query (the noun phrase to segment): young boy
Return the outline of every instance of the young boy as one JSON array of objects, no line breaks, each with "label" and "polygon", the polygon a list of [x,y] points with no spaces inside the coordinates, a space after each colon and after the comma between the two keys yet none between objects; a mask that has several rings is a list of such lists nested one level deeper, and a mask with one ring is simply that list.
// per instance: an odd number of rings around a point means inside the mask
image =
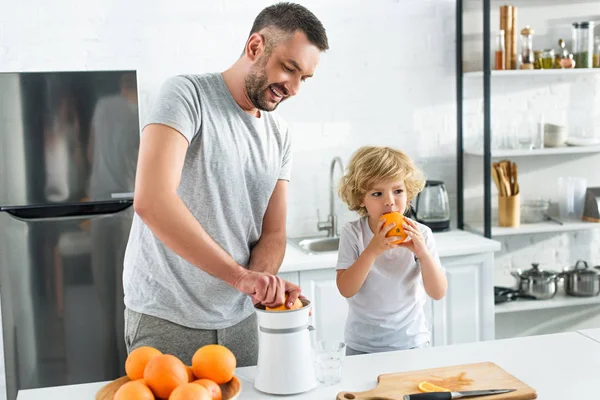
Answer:
[{"label": "young boy", "polygon": [[386,224],[379,219],[387,212],[398,212],[404,214],[409,203],[424,187],[423,175],[410,158],[402,152],[388,147],[362,147],[354,153],[349,163],[347,173],[342,179],[339,190],[340,196],[352,211],[357,211],[362,218],[344,225],[340,237],[337,268],[337,285],[340,292],[348,300],[349,310],[345,331],[347,355],[351,355],[425,347],[429,347],[431,341],[424,310],[427,295],[436,300],[443,298],[447,288],[447,280],[436,249],[432,232],[428,227],[405,217],[403,227],[408,236],[402,243],[392,244],[401,238],[385,236],[396,224]]}]

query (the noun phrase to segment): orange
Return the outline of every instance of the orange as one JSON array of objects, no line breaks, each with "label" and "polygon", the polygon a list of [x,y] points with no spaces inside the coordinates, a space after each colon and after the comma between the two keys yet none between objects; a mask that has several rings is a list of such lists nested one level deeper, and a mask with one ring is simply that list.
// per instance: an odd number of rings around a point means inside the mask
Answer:
[{"label": "orange", "polygon": [[201,386],[205,387],[212,397],[212,400],[222,400],[222,391],[219,385],[212,381],[213,380],[205,379],[200,379],[195,381],[192,383],[203,385]]},{"label": "orange", "polygon": [[171,394],[168,399],[171,400],[212,400],[210,393],[206,390],[203,386],[192,383],[187,383],[177,387]]},{"label": "orange", "polygon": [[232,379],[236,365],[236,359],[234,354],[226,347],[219,345],[206,345],[197,350],[192,359],[192,367],[194,375],[199,379],[209,379],[218,384],[223,384],[228,382]]},{"label": "orange", "polygon": [[404,241],[408,235],[406,234],[402,225],[404,222],[404,217],[401,213],[397,212],[390,212],[382,215],[381,220],[385,219],[385,223],[384,227],[392,223],[396,224],[386,235],[386,237],[391,237],[396,236],[402,238],[399,240],[392,243],[394,244],[398,244]]},{"label": "orange", "polygon": [[425,381],[424,381],[420,383],[419,383],[418,387],[419,391],[424,392],[450,392],[450,390],[433,384],[429,382]]},{"label": "orange", "polygon": [[186,367],[188,375],[188,382],[192,382],[196,379],[193,373],[193,371],[191,367],[186,365]]},{"label": "orange", "polygon": [[188,383],[188,373],[185,365],[176,356],[165,354],[152,358],[145,368],[144,375],[144,379],[146,383],[157,397],[165,399],[168,398],[175,388],[183,384]]},{"label": "orange", "polygon": [[149,346],[142,346],[144,347],[139,347],[133,350],[128,356],[125,363],[125,369],[126,373],[130,380],[134,381],[143,378],[145,368],[149,361],[154,357],[163,354],[158,350]]},{"label": "orange", "polygon": [[292,307],[288,309],[286,306],[287,301],[288,297],[288,295],[286,292],[284,304],[281,305],[277,307],[272,308],[268,307],[265,307],[266,310],[273,311],[282,311],[293,310],[298,309],[303,307],[301,300],[297,298]]},{"label": "orange", "polygon": [[144,381],[131,381],[126,383],[118,389],[113,398],[113,400],[156,400],[152,392],[143,382]]}]

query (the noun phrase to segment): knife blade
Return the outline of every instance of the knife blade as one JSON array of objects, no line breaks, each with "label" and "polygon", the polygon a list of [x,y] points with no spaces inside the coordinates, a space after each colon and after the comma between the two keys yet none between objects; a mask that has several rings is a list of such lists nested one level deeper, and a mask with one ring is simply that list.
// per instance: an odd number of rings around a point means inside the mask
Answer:
[{"label": "knife blade", "polygon": [[477,390],[454,392],[438,392],[422,393],[406,395],[402,398],[405,400],[449,400],[472,397],[481,396],[487,396],[492,395],[512,392],[517,389],[492,389],[490,390]]}]

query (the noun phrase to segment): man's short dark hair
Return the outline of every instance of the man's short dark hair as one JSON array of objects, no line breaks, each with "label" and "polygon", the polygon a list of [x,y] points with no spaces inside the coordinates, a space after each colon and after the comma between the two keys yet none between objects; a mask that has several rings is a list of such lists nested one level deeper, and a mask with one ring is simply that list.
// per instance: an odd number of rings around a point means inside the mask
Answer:
[{"label": "man's short dark hair", "polygon": [[281,2],[263,9],[256,18],[253,25],[249,36],[260,31],[264,28],[271,27],[275,28],[290,37],[297,31],[303,32],[311,43],[317,47],[320,51],[325,51],[329,48],[328,41],[325,29],[322,24],[313,13],[303,6],[297,4],[286,2]]}]

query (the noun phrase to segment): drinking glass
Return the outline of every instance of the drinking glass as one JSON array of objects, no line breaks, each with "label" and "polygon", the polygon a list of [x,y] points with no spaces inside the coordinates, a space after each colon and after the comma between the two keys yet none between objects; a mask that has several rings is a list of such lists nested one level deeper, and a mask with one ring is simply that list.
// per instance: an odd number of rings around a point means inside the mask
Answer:
[{"label": "drinking glass", "polygon": [[314,345],[313,352],[315,369],[317,380],[326,386],[334,385],[341,381],[342,373],[342,369],[346,348],[345,343],[337,341],[317,341]]}]

